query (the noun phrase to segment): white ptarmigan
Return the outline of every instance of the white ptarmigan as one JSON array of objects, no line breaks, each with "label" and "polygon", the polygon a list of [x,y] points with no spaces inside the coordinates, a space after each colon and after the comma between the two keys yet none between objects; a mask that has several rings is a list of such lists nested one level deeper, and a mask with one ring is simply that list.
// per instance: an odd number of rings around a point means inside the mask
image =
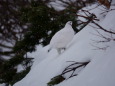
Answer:
[{"label": "white ptarmigan", "polygon": [[57,49],[58,53],[61,54],[61,49],[65,49],[68,43],[73,39],[74,35],[74,31],[72,27],[72,21],[68,21],[63,29],[62,29],[55,34],[52,38],[50,42],[50,43],[49,47],[50,46],[49,50],[54,49],[52,48]]}]

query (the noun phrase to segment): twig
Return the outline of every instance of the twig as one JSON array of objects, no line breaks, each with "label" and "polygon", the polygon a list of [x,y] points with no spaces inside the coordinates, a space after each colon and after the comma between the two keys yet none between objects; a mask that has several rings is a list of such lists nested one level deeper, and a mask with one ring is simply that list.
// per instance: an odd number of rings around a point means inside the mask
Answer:
[{"label": "twig", "polygon": [[92,49],[95,50],[105,50],[110,46],[100,47],[96,46],[92,44],[90,45],[94,47],[98,49]]},{"label": "twig", "polygon": [[[66,67],[62,73],[60,74],[63,75],[69,72],[72,72],[68,79],[72,77],[78,75],[73,73],[77,70],[75,69],[77,69],[81,67],[85,67],[89,62],[80,62],[68,61],[69,62],[74,62],[74,63]],[[78,66],[73,67],[71,67],[75,65],[76,65]],[[77,64],[78,64],[79,65],[77,65]]]},{"label": "twig", "polygon": [[103,30],[103,31],[113,34],[115,34],[115,32],[108,30],[104,29],[103,27],[96,23],[97,22],[92,21],[92,23],[93,23],[99,27],[99,29]]}]

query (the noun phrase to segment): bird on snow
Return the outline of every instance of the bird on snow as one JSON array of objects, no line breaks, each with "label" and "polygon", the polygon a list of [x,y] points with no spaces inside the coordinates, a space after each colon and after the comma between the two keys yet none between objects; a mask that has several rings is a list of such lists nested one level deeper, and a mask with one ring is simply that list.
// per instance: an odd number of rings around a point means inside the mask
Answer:
[{"label": "bird on snow", "polygon": [[61,54],[61,49],[66,49],[67,44],[73,39],[74,35],[74,31],[72,27],[72,21],[68,21],[63,29],[62,29],[55,34],[52,38],[50,42],[50,46],[49,44],[50,47],[48,51],[48,52],[52,49],[57,49],[58,53]]}]

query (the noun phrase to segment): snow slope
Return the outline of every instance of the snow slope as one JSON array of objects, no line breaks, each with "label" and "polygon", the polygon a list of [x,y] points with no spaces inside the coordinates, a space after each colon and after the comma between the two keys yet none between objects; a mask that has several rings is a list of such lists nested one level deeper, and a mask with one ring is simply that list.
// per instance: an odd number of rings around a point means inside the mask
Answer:
[{"label": "snow slope", "polygon": [[5,84],[0,84],[0,86],[5,86]]},{"label": "snow slope", "polygon": [[[52,78],[57,75],[61,73],[68,64],[67,60],[68,61],[72,61],[83,62],[88,60],[92,61],[78,74],[80,75],[76,76],[64,81],[56,86],[115,86],[115,63],[115,52],[114,54],[115,48],[115,41],[113,41],[102,43],[97,43],[92,40],[99,41],[97,40],[102,40],[104,39],[98,36],[97,35],[98,34],[95,28],[91,27],[92,24],[89,25],[88,25],[82,30],[74,36],[73,40],[71,42],[68,46],[66,51],[65,51],[60,55],[58,55],[57,51],[54,49],[52,49],[48,54],[47,50],[49,46],[44,47],[38,54],[38,58],[35,58],[35,62],[31,70],[24,79],[23,79],[15,84],[14,86],[47,86],[47,84],[50,80]],[[107,29],[111,29],[115,28],[115,10],[108,12],[105,17],[102,17],[105,19],[103,19],[98,23]],[[101,17],[100,13],[104,12],[103,11],[101,7],[99,7],[89,11],[96,14],[99,19]],[[103,50],[99,49],[96,48],[98,47],[102,47],[101,48],[105,47],[108,46],[107,49]],[[98,31],[105,35],[106,33],[105,32],[98,29]],[[95,7],[95,5],[94,4],[91,8]],[[92,46],[94,45],[97,46],[97,47]],[[39,62],[39,59],[43,59],[41,60]],[[106,35],[109,36],[109,35],[110,34]],[[95,33],[96,35],[94,35]]]}]

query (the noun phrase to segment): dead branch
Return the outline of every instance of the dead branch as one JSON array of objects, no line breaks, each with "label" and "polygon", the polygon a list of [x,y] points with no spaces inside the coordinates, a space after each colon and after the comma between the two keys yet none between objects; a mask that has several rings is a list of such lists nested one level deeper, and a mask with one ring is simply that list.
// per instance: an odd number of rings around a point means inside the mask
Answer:
[{"label": "dead branch", "polygon": [[105,29],[94,21],[91,22],[93,23],[97,26],[100,27],[98,28],[108,33],[115,34],[115,32]]},{"label": "dead branch", "polygon": [[96,48],[97,49],[92,49],[95,50],[105,50],[110,46],[100,47],[92,44],[90,45]]},{"label": "dead branch", "polygon": [[12,47],[4,44],[0,43],[0,46],[5,48],[9,48],[12,49]]},{"label": "dead branch", "polygon": [[7,55],[5,56],[15,53],[12,51],[6,51],[4,52],[0,52],[0,55]]},{"label": "dead branch", "polygon": [[110,4],[112,3],[107,0],[98,0],[99,2],[100,3],[108,8],[110,8]]},{"label": "dead branch", "polygon": [[[85,67],[89,62],[74,62],[74,63],[66,67],[62,73],[60,74],[63,75],[69,72],[72,72],[70,76],[68,77],[70,78],[77,75],[78,74],[74,74],[74,73],[77,69],[81,67]],[[76,67],[71,67],[74,66]],[[71,62],[73,62],[72,60]],[[75,66],[76,65],[78,66]]]}]

